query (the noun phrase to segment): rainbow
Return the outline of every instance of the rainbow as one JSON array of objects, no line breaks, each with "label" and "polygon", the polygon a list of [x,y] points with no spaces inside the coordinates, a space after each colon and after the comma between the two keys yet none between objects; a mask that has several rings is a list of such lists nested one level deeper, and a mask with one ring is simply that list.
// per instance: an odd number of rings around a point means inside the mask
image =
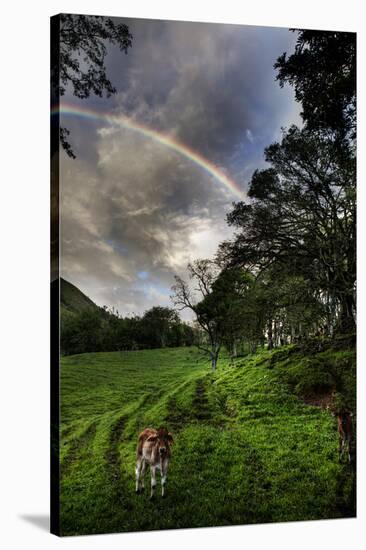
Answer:
[{"label": "rainbow", "polygon": [[244,191],[240,189],[237,183],[226,175],[220,168],[197,152],[171,135],[154,130],[140,123],[133,119],[121,114],[111,113],[103,113],[84,107],[62,103],[60,107],[51,109],[51,115],[57,114],[81,117],[87,119],[106,122],[112,125],[118,125],[138,133],[174,151],[194,163],[205,171],[217,181],[222,184],[234,195],[243,201],[244,195]]}]

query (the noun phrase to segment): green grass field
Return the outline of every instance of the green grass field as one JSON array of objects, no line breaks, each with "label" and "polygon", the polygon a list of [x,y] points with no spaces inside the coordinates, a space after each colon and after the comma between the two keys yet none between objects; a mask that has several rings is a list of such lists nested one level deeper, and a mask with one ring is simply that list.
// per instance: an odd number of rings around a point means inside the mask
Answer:
[{"label": "green grass field", "polygon": [[[310,366],[305,360],[285,352],[274,362],[274,352],[264,352],[230,363],[229,359],[221,359],[216,373],[211,374],[209,363],[200,357],[194,348],[170,349],[76,355],[62,358],[61,369],[61,534],[66,535],[269,522],[334,518],[355,515],[353,473],[349,465],[338,463],[336,426],[334,417],[321,408],[307,405],[295,395],[301,384],[301,376]],[[165,424],[175,437],[168,478],[166,499],[161,499],[159,489],[154,502],[149,501],[149,489],[143,494],[135,495],[134,478],[135,452],[138,434],[145,427],[157,427]],[[332,353],[317,354],[315,364],[355,362],[354,351]],[[149,487],[150,475],[148,470],[145,483]]]}]

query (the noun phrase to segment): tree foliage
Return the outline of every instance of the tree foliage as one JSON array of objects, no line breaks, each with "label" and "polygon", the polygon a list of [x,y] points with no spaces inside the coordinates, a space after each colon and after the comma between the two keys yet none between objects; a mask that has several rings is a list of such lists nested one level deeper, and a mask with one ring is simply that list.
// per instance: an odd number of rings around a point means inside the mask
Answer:
[{"label": "tree foliage", "polygon": [[256,314],[256,303],[255,282],[252,276],[241,269],[233,268],[220,270],[217,262],[207,260],[198,260],[188,265],[188,269],[191,285],[176,275],[176,283],[172,288],[173,292],[172,301],[178,309],[190,309],[195,315],[197,323],[201,330],[201,338],[196,342],[199,348],[210,356],[212,368],[215,371],[221,347],[225,345],[236,356],[236,348],[238,343],[246,340],[256,344],[261,340],[263,334],[261,328],[259,318]]},{"label": "tree foliage", "polygon": [[143,339],[147,347],[163,348],[172,343],[174,339],[176,344],[178,339],[178,331],[177,326],[181,324],[179,317],[176,311],[168,307],[156,306],[145,312],[141,320]]},{"label": "tree foliage", "polygon": [[227,219],[236,230],[235,239],[221,244],[218,255],[221,265],[241,267],[251,272],[261,284],[262,302],[266,307],[258,307],[267,320],[266,337],[271,348],[275,341],[293,339],[295,335],[354,331],[356,309],[355,296],[356,274],[356,167],[355,148],[356,100],[355,77],[355,35],[348,33],[331,33],[312,31],[299,31],[295,51],[291,56],[284,54],[276,62],[280,84],[289,83],[294,87],[297,100],[302,104],[304,125],[301,130],[295,126],[283,131],[282,140],[265,148],[265,159],[269,168],[255,171],[249,184],[248,201],[235,204]]},{"label": "tree foliage", "polygon": [[356,37],[355,33],[306,30],[299,30],[294,53],[289,56],[285,53],[279,57],[274,67],[278,70],[277,78],[282,86],[287,83],[294,87],[296,100],[302,105],[302,116],[308,128],[312,130],[331,130],[343,141],[347,136],[354,139],[356,130]]},{"label": "tree foliage", "polygon": [[[113,19],[102,16],[62,14],[59,17],[59,36],[53,42],[53,48],[58,50],[53,52],[52,58],[55,62],[51,70],[52,92],[54,99],[63,96],[68,89],[76,98],[85,99],[93,94],[101,98],[104,94],[108,97],[117,92],[115,88],[107,75],[105,63],[107,52],[107,44],[114,45],[126,54],[132,43],[132,37],[127,26],[121,23],[115,23]],[[69,131],[63,126],[60,130],[60,139],[62,147],[71,158],[75,157],[68,139]]]},{"label": "tree foliage", "polygon": [[205,336],[205,340],[197,342],[199,348],[208,353],[211,359],[212,369],[215,370],[222,343],[222,336],[220,324],[220,319],[214,314],[216,313],[212,308],[212,302],[211,298],[213,285],[218,275],[218,269],[216,263],[210,260],[205,259],[203,260],[197,260],[187,266],[190,281],[194,282],[194,287],[178,276],[175,276],[175,284],[172,288],[173,294],[171,298],[175,307],[179,310],[189,309],[195,314],[197,323],[201,330]]},{"label": "tree foliage", "polygon": [[237,203],[228,217],[229,223],[239,230],[235,240],[221,244],[220,257],[230,265],[240,265],[258,273],[275,264],[281,265],[283,271],[291,276],[302,277],[315,289],[337,302],[343,322],[352,323],[355,305],[354,300],[356,273],[356,242],[355,221],[356,213],[354,167],[352,158],[347,162],[338,163],[334,140],[307,131],[294,127],[284,133],[282,143],[275,143],[266,149],[265,157],[271,168],[254,172],[249,188],[250,203]]},{"label": "tree foliage", "polygon": [[61,352],[66,355],[79,353],[105,351],[119,351],[192,345],[194,337],[194,332],[192,327],[182,322],[176,312],[172,309],[164,307],[153,307],[142,316],[122,317],[116,311],[105,308],[87,308],[76,314],[65,312],[61,315]]}]

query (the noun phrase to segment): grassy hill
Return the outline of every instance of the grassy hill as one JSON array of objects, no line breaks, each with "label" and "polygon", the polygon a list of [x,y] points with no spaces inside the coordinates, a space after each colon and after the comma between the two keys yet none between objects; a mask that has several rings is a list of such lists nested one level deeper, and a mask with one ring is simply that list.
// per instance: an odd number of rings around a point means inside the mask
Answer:
[{"label": "grassy hill", "polygon": [[100,309],[95,303],[75,286],[71,283],[62,278],[60,280],[60,300],[61,310],[62,314],[73,313],[77,314],[81,312],[86,309]]},{"label": "grassy hill", "polygon": [[[311,390],[307,374],[309,367],[328,366],[329,375],[325,381],[320,377],[311,389],[325,388],[334,372],[346,366],[351,373],[355,362],[354,350],[327,350],[306,356],[291,347],[272,352],[263,352],[231,363],[224,357],[214,375],[210,371],[209,364],[190,348],[87,354],[63,357],[61,369],[61,412],[62,422],[61,459],[61,531],[63,535],[190,527],[333,518],[355,515],[354,474],[349,465],[338,463],[336,422],[328,411],[305,403],[301,395]],[[155,502],[149,502],[149,490],[140,496],[134,493],[134,471],[137,436],[144,427],[166,425],[174,436],[173,455],[168,475],[167,496],[163,500],[158,490]],[[147,471],[146,481],[148,487],[151,479]]]}]

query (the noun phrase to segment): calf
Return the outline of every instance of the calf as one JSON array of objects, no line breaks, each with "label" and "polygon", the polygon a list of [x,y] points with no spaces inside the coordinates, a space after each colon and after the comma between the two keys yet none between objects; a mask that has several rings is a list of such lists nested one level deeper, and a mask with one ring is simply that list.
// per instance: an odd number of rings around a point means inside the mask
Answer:
[{"label": "calf", "polygon": [[151,493],[150,498],[153,498],[156,485],[156,470],[160,470],[161,477],[162,495],[164,498],[165,490],[165,486],[169,461],[171,457],[171,451],[170,447],[173,442],[172,434],[165,428],[162,427],[157,430],[151,428],[147,428],[139,435],[137,448],[136,477],[136,492],[139,493],[140,489],[144,489],[144,476],[146,463],[150,465],[151,475]]},{"label": "calf", "polygon": [[348,460],[351,464],[351,456],[352,434],[352,413],[348,412],[340,412],[336,414],[337,418],[338,425],[339,443],[339,460],[341,460],[345,453],[347,447]]}]

